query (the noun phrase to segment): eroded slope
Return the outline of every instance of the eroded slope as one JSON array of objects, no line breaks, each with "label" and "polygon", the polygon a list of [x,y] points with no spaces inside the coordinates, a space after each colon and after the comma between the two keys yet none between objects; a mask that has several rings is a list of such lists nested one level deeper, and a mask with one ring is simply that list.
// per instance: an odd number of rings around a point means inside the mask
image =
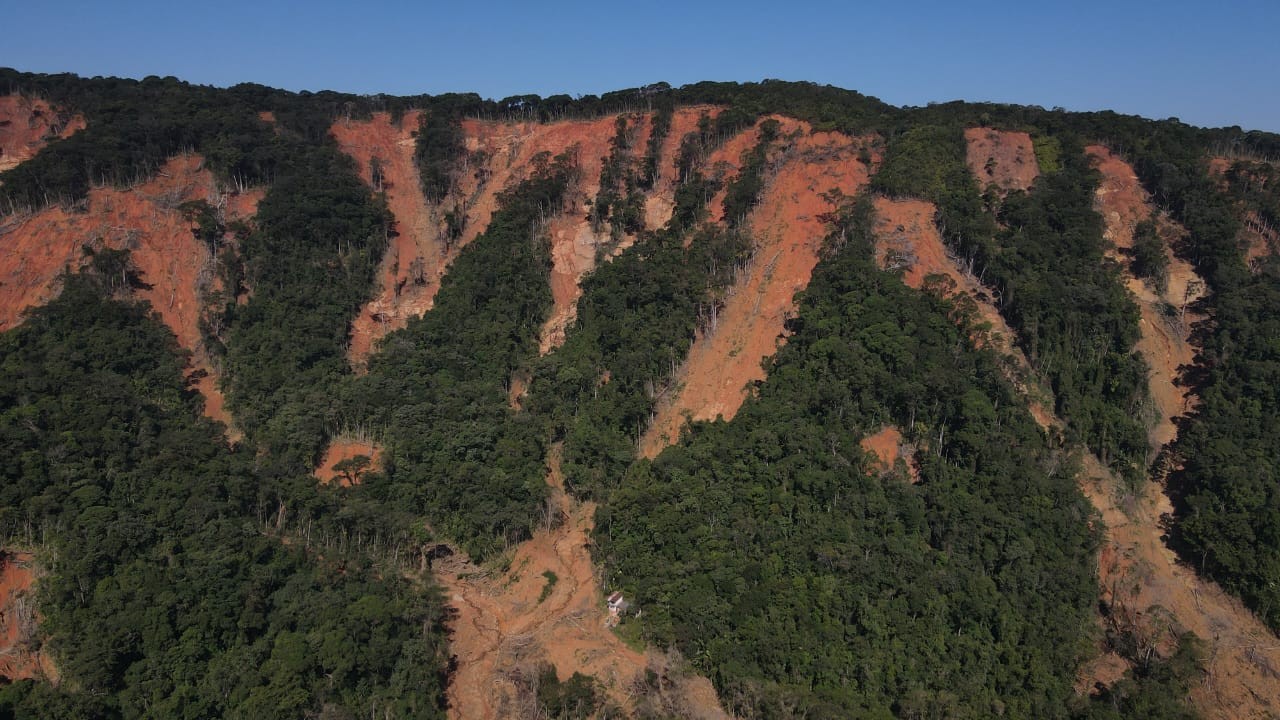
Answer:
[{"label": "eroded slope", "polygon": [[[1085,492],[1102,514],[1108,533],[1099,560],[1104,602],[1110,609],[1111,622],[1136,628],[1140,641],[1167,646],[1180,630],[1191,630],[1207,643],[1205,682],[1192,690],[1195,703],[1208,718],[1268,718],[1280,711],[1280,689],[1276,681],[1280,667],[1280,640],[1237,600],[1181,563],[1164,541],[1164,525],[1173,509],[1161,483],[1146,482],[1136,496],[1124,491],[1120,483],[1093,458],[1086,457]],[[1204,285],[1189,264],[1174,256],[1171,247],[1186,231],[1153,206],[1130,166],[1103,146],[1087,147],[1103,177],[1095,202],[1106,223],[1106,236],[1116,247],[1115,257],[1124,269],[1123,275],[1142,312],[1142,337],[1137,347],[1151,366],[1149,383],[1157,414],[1150,437],[1153,453],[1176,437],[1176,420],[1194,407],[1194,394],[1179,382],[1180,367],[1194,362],[1195,350],[1190,341],[1190,326],[1199,318],[1182,308],[1204,292]],[[1160,293],[1130,273],[1126,251],[1133,249],[1136,225],[1152,217],[1170,263],[1168,289]],[[1107,666],[1106,657],[1097,664]]]},{"label": "eroded slope", "polygon": [[[667,658],[653,648],[643,653],[632,649],[607,627],[607,615],[590,552],[595,503],[574,501],[565,491],[560,466],[560,448],[556,446],[549,452],[547,482],[552,489],[541,526],[532,539],[516,547],[505,572],[478,567],[455,554],[435,561],[435,573],[457,613],[452,622],[451,646],[459,664],[449,687],[450,716],[459,720],[528,717],[528,696],[520,681],[536,674],[541,662],[553,663],[562,681],[577,672],[592,676],[603,685],[610,700],[625,708],[634,708],[648,669],[665,676],[673,670]],[[715,720],[726,717],[708,680],[692,676],[676,676],[673,697],[669,699],[681,717]]]},{"label": "eroded slope", "polygon": [[0,549],[0,678],[12,681],[27,679],[58,681],[58,674],[48,655],[42,651],[39,641],[35,591],[36,575],[33,555],[25,552],[11,552]]},{"label": "eroded slope", "polygon": [[82,116],[60,112],[41,99],[18,95],[0,96],[0,173],[9,170],[32,157],[53,138],[65,138],[86,126]]},{"label": "eroded slope", "polygon": [[[867,184],[872,168],[857,158],[867,141],[833,133],[813,133],[806,124],[776,116],[785,145],[770,161],[778,167],[747,222],[754,252],[750,265],[741,269],[723,308],[718,311],[714,325],[696,339],[673,385],[674,393],[660,404],[654,420],[641,440],[641,454],[651,458],[676,441],[686,420],[731,419],[747,397],[751,383],[765,378],[762,362],[776,352],[786,319],[795,309],[795,294],[806,287],[818,260],[826,229],[820,216],[833,208],[824,195],[833,190],[847,196],[856,194]],[[754,130],[727,144],[732,158],[753,146],[758,133]],[[723,211],[713,199],[716,218]]]},{"label": "eroded slope", "polygon": [[58,278],[63,271],[80,267],[86,249],[128,249],[144,286],[136,289],[137,296],[148,301],[175,334],[181,346],[193,352],[191,368],[206,399],[205,414],[230,426],[212,364],[203,347],[199,322],[205,294],[218,287],[214,253],[192,233],[195,223],[178,207],[185,202],[200,199],[221,210],[226,220],[251,218],[263,193],[259,190],[236,195],[225,193],[197,155],[171,158],[152,179],[129,189],[93,188],[82,212],[54,205],[38,212],[0,218],[0,241],[7,250],[0,262],[0,333],[20,323],[24,309],[44,304],[59,291]]},{"label": "eroded slope", "polygon": [[[1157,415],[1150,439],[1153,447],[1160,448],[1176,436],[1174,420],[1190,410],[1190,389],[1179,384],[1180,368],[1194,363],[1195,351],[1189,340],[1191,326],[1201,318],[1188,307],[1204,294],[1206,287],[1189,263],[1173,255],[1172,246],[1185,235],[1185,230],[1154,208],[1130,165],[1103,146],[1094,145],[1086,148],[1103,177],[1096,194],[1095,206],[1105,222],[1105,237],[1114,247],[1109,254],[1123,269],[1123,277],[1141,312],[1141,338],[1137,347],[1150,366],[1152,374],[1149,383]],[[1129,268],[1129,256],[1134,249],[1135,231],[1139,222],[1153,220],[1168,263],[1168,287],[1161,291],[1133,275]]]},{"label": "eroded slope", "polygon": [[1002,194],[1014,190],[1026,190],[1031,187],[1039,173],[1033,141],[1027,132],[1005,131],[982,127],[965,129],[967,163],[982,189],[994,185]]}]

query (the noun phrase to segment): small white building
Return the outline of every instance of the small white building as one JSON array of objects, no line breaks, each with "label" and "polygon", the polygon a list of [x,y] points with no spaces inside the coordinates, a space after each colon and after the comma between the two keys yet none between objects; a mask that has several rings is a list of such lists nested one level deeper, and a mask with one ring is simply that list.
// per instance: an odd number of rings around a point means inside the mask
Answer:
[{"label": "small white building", "polygon": [[624,614],[630,609],[631,605],[624,597],[622,592],[618,591],[613,593],[608,597],[607,602],[609,612],[612,617],[618,617]]}]

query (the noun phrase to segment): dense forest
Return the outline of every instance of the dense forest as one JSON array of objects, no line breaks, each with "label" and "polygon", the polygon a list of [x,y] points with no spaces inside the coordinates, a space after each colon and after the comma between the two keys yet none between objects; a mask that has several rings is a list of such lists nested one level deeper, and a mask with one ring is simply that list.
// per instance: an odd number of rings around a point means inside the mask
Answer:
[{"label": "dense forest", "polygon": [[33,312],[23,326],[0,337],[0,437],[4,455],[1,522],[5,536],[28,542],[49,537],[50,576],[40,585],[43,626],[67,680],[56,691],[28,681],[0,691],[0,713],[25,717],[291,717],[325,708],[344,712],[431,716],[439,709],[443,687],[443,607],[429,587],[390,575],[380,552],[346,541],[336,498],[309,485],[283,485],[256,467],[251,449],[227,450],[218,427],[198,414],[200,400],[184,383],[181,354],[171,333],[152,317],[146,305],[113,298],[112,278],[95,257],[83,274],[67,276],[59,299]]},{"label": "dense forest", "polygon": [[[38,95],[87,126],[0,176],[0,211],[12,217],[54,203],[83,211],[91,187],[146,179],[176,152],[197,151],[222,184],[266,189],[253,220],[226,228],[207,204],[185,208],[217,259],[222,290],[204,298],[202,330],[243,440],[229,445],[184,374],[188,356],[135,289],[128,250],[89,252],[60,279],[61,293],[0,338],[0,540],[35,551],[47,574],[39,584],[40,630],[64,681],[0,683],[0,717],[444,717],[449,676],[448,605],[427,571],[427,547],[447,542],[477,562],[501,563],[546,520],[548,449],[562,442],[566,489],[597,506],[592,550],[605,578],[644,609],[618,632],[679,653],[713,682],[726,711],[749,718],[940,717],[1195,718],[1186,698],[1204,663],[1201,640],[1188,634],[1156,652],[1097,623],[1099,518],[1076,484],[1081,449],[1092,451],[1132,488],[1165,479],[1174,503],[1170,540],[1183,558],[1280,629],[1280,325],[1280,266],[1272,256],[1244,253],[1242,231],[1270,232],[1280,219],[1275,136],[1116,115],[961,102],[899,109],[854,92],[801,82],[660,84],[586,97],[373,96],[285,92],[251,84],[219,89],[154,77],[139,81],[1,71],[0,91]],[[733,419],[696,423],[655,460],[637,459],[637,444],[690,348],[725,302],[754,245],[749,218],[787,145],[770,113],[807,120],[815,131],[878,135],[879,164],[867,196],[831,199],[820,261],[785,328],[786,341]],[[618,114],[594,196],[584,210],[568,200],[582,182],[582,157],[544,154],[498,195],[491,221],[452,259],[430,311],[384,338],[360,375],[346,357],[351,321],[376,291],[378,265],[394,236],[385,193],[368,188],[328,131],[334,120],[387,112],[398,125],[410,109],[422,110],[412,149],[422,193],[457,240],[466,215],[457,188],[471,164],[461,122],[469,118],[546,122]],[[1175,250],[1207,279],[1195,363],[1182,377],[1200,399],[1160,458],[1148,449],[1148,368],[1136,350],[1140,316],[1108,251],[1094,201],[1100,180],[1083,147],[1100,140],[1128,157],[1154,202],[1189,230]],[[972,341],[979,331],[945,292],[913,290],[875,261],[873,195],[931,200],[948,249],[984,282],[1067,428],[1060,434],[1036,426],[1004,358]],[[570,207],[620,250],[586,277],[564,344],[541,356],[537,336],[552,307],[547,219]],[[1030,132],[1042,173],[1030,189],[1001,195],[980,186],[966,164],[964,129],[978,125]],[[535,695],[545,717],[614,716],[597,679],[541,668]],[[312,473],[333,435],[354,428],[378,441],[383,457],[351,487],[318,485]],[[859,442],[890,425],[915,449],[918,474],[879,471]],[[1101,645],[1126,661],[1126,676],[1091,696],[1076,692],[1077,670]],[[719,144],[752,125],[758,134],[727,177],[707,165]],[[1166,260],[1149,227],[1139,227],[1134,268],[1157,283]],[[644,195],[664,182],[673,185],[670,221],[647,228]],[[714,104],[684,136],[672,133],[676,108]],[[1225,146],[1239,159],[1213,175],[1206,157]],[[648,141],[632,146],[634,113],[649,113]],[[528,382],[519,404],[508,393],[515,377]]]}]

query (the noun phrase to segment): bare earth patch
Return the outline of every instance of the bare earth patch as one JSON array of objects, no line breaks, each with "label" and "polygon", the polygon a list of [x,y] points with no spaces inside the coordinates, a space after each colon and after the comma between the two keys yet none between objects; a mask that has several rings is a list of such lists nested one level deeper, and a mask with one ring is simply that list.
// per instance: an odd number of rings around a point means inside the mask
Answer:
[{"label": "bare earth patch", "polygon": [[222,189],[197,155],[172,157],[151,180],[127,189],[92,188],[83,213],[54,205],[37,212],[0,217],[0,242],[7,250],[0,258],[0,333],[21,323],[23,310],[46,303],[59,293],[58,276],[66,269],[81,266],[84,247],[128,249],[146,287],[136,290],[137,297],[147,300],[176,336],[180,345],[193,353],[189,373],[198,377],[197,386],[206,399],[205,414],[231,427],[208,353],[204,350],[199,324],[205,294],[220,288],[212,251],[192,234],[193,225],[177,207],[189,200],[205,200],[223,213],[227,221],[251,218],[264,191],[257,189],[234,195]]},{"label": "bare earth patch", "polygon": [[[516,547],[505,572],[479,567],[456,555],[435,561],[433,570],[456,614],[452,621],[451,646],[459,664],[448,690],[451,717],[460,720],[526,717],[517,680],[535,670],[543,661],[554,664],[562,681],[577,672],[595,677],[604,687],[609,698],[624,708],[633,707],[635,691],[647,668],[663,668],[667,658],[653,649],[641,653],[628,646],[606,626],[605,591],[599,584],[589,549],[595,511],[594,503],[577,503],[564,492],[559,449],[556,445],[549,454],[548,482],[552,490],[543,524],[532,539]],[[677,681],[681,718],[727,719],[708,680],[690,675]],[[557,579],[550,586],[548,572]]]},{"label": "bare earth patch", "polygon": [[49,656],[41,651],[41,644],[38,632],[39,617],[36,609],[35,586],[38,576],[31,553],[0,550],[0,678],[15,681],[25,679],[45,680],[57,684],[60,677]]},{"label": "bare earth patch", "polygon": [[900,430],[891,424],[860,440],[860,447],[876,459],[876,468],[879,474],[884,475],[894,472],[901,462],[913,484],[920,481],[920,473],[913,449],[906,444]]},{"label": "bare earth patch", "polygon": [[1027,397],[1032,416],[1043,429],[1061,424],[1053,415],[1053,403],[1048,390],[1038,382],[1025,356],[1015,344],[1016,336],[997,308],[991,291],[953,257],[943,240],[934,221],[936,209],[930,201],[877,197],[875,201],[876,219],[875,233],[878,262],[886,269],[901,270],[904,283],[910,287],[943,294],[973,312],[974,342],[981,347],[989,347],[1003,358],[1006,375]]},{"label": "bare earth patch", "polygon": [[[1195,348],[1189,342],[1190,326],[1202,318],[1189,310],[1186,306],[1203,296],[1206,286],[1188,262],[1174,256],[1171,246],[1187,233],[1164,213],[1154,213],[1154,207],[1130,166],[1103,146],[1095,145],[1086,148],[1103,177],[1096,194],[1095,206],[1105,222],[1105,238],[1115,247],[1108,255],[1121,265],[1124,281],[1141,310],[1139,351],[1151,366],[1152,374],[1149,383],[1157,417],[1150,438],[1155,449],[1173,440],[1176,435],[1174,420],[1192,409],[1193,398],[1189,389],[1179,385],[1180,367],[1194,363]],[[1152,217],[1156,218],[1157,233],[1165,242],[1165,252],[1169,262],[1169,278],[1167,290],[1161,294],[1154,291],[1129,271],[1128,259],[1122,252],[1133,248],[1135,228],[1138,223]]]},{"label": "bare earth patch", "polygon": [[52,139],[65,138],[85,127],[84,117],[60,112],[41,99],[18,95],[0,96],[0,172],[7,171],[32,158]]},{"label": "bare earth patch", "polygon": [[[782,123],[781,134],[785,139],[770,161],[776,168],[748,221],[754,256],[747,267],[742,268],[713,324],[700,333],[666,397],[659,402],[654,420],[639,443],[642,456],[653,457],[678,439],[682,426],[689,420],[732,419],[748,395],[751,384],[765,378],[762,362],[774,354],[782,340],[785,320],[795,311],[795,294],[806,287],[816,265],[826,230],[820,216],[833,208],[822,195],[833,189],[852,196],[866,186],[871,168],[856,159],[864,141],[833,133],[811,133],[807,124],[784,118],[774,118]],[[743,150],[755,146],[756,131],[741,134],[747,141],[729,143],[739,159]]]},{"label": "bare earth patch", "polygon": [[[1275,635],[1239,602],[1180,562],[1164,541],[1163,527],[1173,510],[1160,482],[1146,482],[1137,496],[1126,494],[1121,485],[1093,456],[1086,456],[1083,490],[1102,514],[1108,535],[1098,561],[1104,602],[1110,609],[1110,620],[1136,629],[1141,640],[1156,648],[1167,649],[1181,630],[1190,630],[1208,643],[1207,672],[1203,682],[1193,688],[1192,699],[1206,718],[1269,718],[1280,712],[1280,644]],[[1153,206],[1129,165],[1102,146],[1088,147],[1103,178],[1095,202],[1106,223],[1106,237],[1115,245],[1127,285],[1142,311],[1142,338],[1137,347],[1152,367],[1149,383],[1158,415],[1150,435],[1153,452],[1176,437],[1175,420],[1193,408],[1195,397],[1178,383],[1179,367],[1195,360],[1188,334],[1193,315],[1174,320],[1158,311],[1162,304],[1174,305],[1198,297],[1205,287],[1188,264],[1174,257],[1168,246],[1186,232],[1163,213],[1156,214],[1158,236],[1165,240],[1171,264],[1169,290],[1160,296],[1128,272],[1128,265],[1118,251],[1132,247],[1135,224],[1152,216]],[[1090,680],[1104,683],[1114,679],[1115,658],[1103,658],[1084,670],[1097,673]]]},{"label": "bare earth patch", "polygon": [[966,157],[967,163],[982,189],[994,184],[1003,194],[1013,190],[1028,190],[1040,174],[1030,134],[1025,132],[1005,131],[981,127],[967,128],[964,133],[967,147]]},{"label": "bare earth patch", "polygon": [[[314,473],[322,484],[337,483],[343,487],[359,483],[364,471],[381,471],[382,448],[372,441],[348,436],[340,436],[332,440]],[[340,463],[351,460],[360,456],[368,457],[371,462],[363,468],[342,469]]]}]

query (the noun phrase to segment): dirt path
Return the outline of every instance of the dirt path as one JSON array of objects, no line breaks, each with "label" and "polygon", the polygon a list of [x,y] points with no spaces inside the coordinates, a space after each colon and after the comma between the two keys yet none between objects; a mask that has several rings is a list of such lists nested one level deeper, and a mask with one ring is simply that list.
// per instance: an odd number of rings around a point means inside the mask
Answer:
[{"label": "dirt path", "polygon": [[[822,195],[833,189],[852,196],[867,184],[871,168],[856,159],[864,141],[833,133],[812,133],[806,124],[775,116],[782,125],[780,147],[769,161],[777,167],[748,222],[754,247],[752,261],[740,271],[713,326],[700,333],[666,397],[658,405],[654,420],[639,443],[643,457],[654,457],[677,439],[686,420],[732,419],[748,395],[752,383],[765,378],[762,362],[775,353],[784,334],[784,322],[795,310],[795,294],[806,287],[816,265],[826,230],[819,216],[832,208]],[[754,145],[754,132],[741,134],[746,140],[735,144],[737,156]],[[712,199],[717,218],[721,207]]]},{"label": "dirt path", "polygon": [[[480,568],[458,556],[436,561],[436,575],[457,614],[452,622],[451,644],[459,665],[448,690],[450,717],[460,720],[522,717],[530,699],[520,686],[543,661],[554,664],[562,681],[577,672],[593,676],[605,687],[609,699],[626,708],[634,703],[635,680],[662,658],[654,650],[643,654],[629,647],[605,625],[604,590],[599,586],[589,550],[595,507],[593,503],[577,503],[564,492],[558,445],[548,455],[548,483],[553,489],[548,507],[564,518],[560,524],[543,528],[516,549],[506,573]],[[726,719],[707,680],[702,678],[686,678],[682,687],[687,718]],[[556,579],[548,591],[549,571]]]}]

